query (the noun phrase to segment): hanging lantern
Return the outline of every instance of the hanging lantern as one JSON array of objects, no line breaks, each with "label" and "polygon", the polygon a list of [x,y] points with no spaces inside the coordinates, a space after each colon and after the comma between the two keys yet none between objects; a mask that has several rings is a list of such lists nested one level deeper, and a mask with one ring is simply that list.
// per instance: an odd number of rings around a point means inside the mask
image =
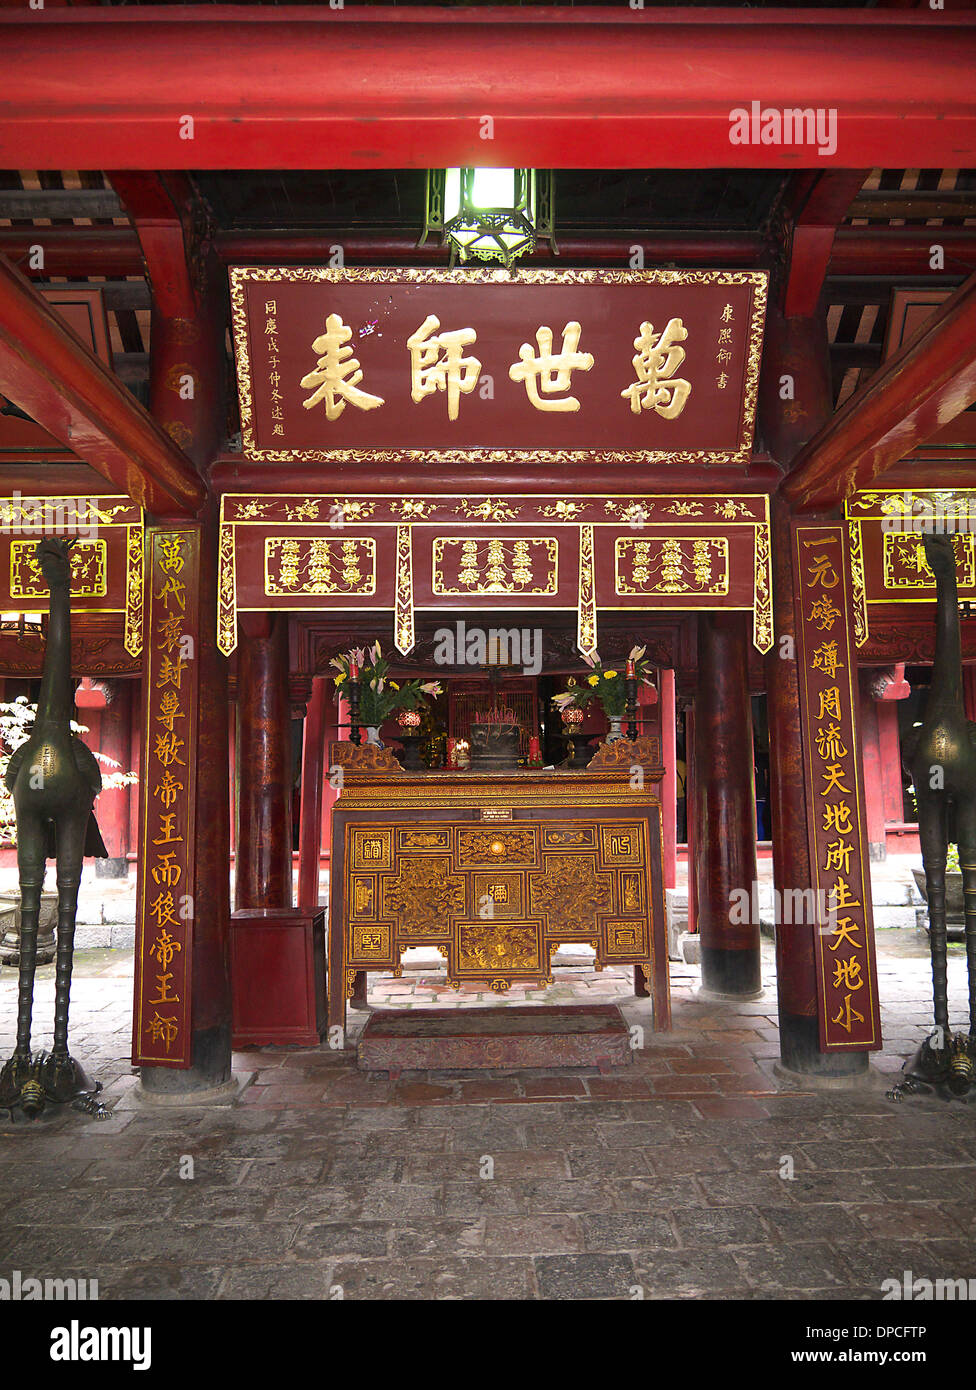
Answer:
[{"label": "hanging lantern", "polygon": [[554,239],[552,208],[553,171],[488,168],[458,168],[428,172],[425,227],[418,245],[424,244],[430,232],[438,232],[451,248],[451,258],[501,261],[508,269],[517,258],[531,252],[540,238],[548,241],[553,254],[558,254]]}]

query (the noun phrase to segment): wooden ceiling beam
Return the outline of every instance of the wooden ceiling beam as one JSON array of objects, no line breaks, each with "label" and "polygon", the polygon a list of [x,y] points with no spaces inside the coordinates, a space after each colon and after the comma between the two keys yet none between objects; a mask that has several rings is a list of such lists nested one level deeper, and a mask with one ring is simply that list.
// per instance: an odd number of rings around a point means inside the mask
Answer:
[{"label": "wooden ceiling beam", "polygon": [[[0,167],[47,169],[244,169],[421,168],[477,164],[553,168],[763,168],[968,167],[976,164],[976,14],[964,12],[840,10],[679,9],[450,8],[239,6],[81,7],[0,11],[4,80],[0,93]],[[806,145],[768,140],[751,128],[754,93],[757,112],[819,111],[834,130]],[[751,131],[735,133],[730,112],[747,111]]]},{"label": "wooden ceiling beam", "polygon": [[871,487],[881,473],[927,441],[976,399],[976,278],[974,274],[925,323],[918,333],[871,378],[870,382],[836,413],[830,423],[803,448],[781,490],[796,510],[832,508],[856,492]]},{"label": "wooden ceiling beam", "polygon": [[107,368],[90,351],[25,279],[0,257],[0,391],[119,489],[152,513],[196,514],[206,499],[204,485],[187,457]]}]

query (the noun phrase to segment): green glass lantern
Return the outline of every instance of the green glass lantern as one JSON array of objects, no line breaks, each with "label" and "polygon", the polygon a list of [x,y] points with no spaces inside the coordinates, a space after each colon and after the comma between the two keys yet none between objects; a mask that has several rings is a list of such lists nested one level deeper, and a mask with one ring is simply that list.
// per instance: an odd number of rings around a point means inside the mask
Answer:
[{"label": "green glass lantern", "polygon": [[462,263],[470,258],[488,261],[501,261],[508,269],[516,259],[532,251],[538,239],[547,239],[554,254],[558,254],[554,239],[552,208],[553,171],[492,168],[457,168],[429,171],[427,180],[426,221],[419,245],[423,245],[431,232],[438,232],[451,248],[451,262],[457,257]]}]

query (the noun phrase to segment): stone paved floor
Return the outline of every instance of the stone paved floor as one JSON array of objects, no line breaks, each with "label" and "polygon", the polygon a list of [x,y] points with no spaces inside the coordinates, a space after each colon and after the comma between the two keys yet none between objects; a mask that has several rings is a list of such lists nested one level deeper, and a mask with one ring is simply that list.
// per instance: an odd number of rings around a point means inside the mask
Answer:
[{"label": "stone paved floor", "polygon": [[[925,938],[908,931],[880,933],[880,969],[887,1044],[862,1090],[813,1093],[776,1079],[772,1066],[778,1054],[772,952],[764,946],[766,998],[731,1008],[695,1001],[696,967],[672,965],[675,1029],[666,1036],[647,1031],[633,1067],[605,1077],[596,1072],[407,1074],[398,1082],[358,1073],[351,1055],[322,1050],[269,1049],[238,1054],[234,1063],[248,1083],[235,1104],[175,1112],[140,1107],[128,1061],[132,960],[118,952],[81,954],[72,991],[72,1051],[104,1081],[113,1116],[101,1125],[72,1113],[48,1122],[0,1126],[0,1275],[98,1278],[100,1298],[325,1298],[403,1298],[574,1299],[695,1298],[879,1299],[883,1279],[976,1277],[976,1108],[925,1100],[895,1106],[884,1098],[885,1083],[925,1032],[931,1007]],[[546,1001],[618,999],[629,1020],[648,1026],[648,1003],[631,999],[624,972],[560,968]],[[428,1006],[434,997],[455,1008],[486,1001],[472,991],[450,992],[435,972],[398,980],[377,976],[372,1003]],[[16,974],[0,971],[0,1045],[7,1056],[12,1045]],[[54,972],[46,968],[37,988],[38,1045],[48,1044]],[[963,948],[952,947],[950,998],[966,998]]]}]

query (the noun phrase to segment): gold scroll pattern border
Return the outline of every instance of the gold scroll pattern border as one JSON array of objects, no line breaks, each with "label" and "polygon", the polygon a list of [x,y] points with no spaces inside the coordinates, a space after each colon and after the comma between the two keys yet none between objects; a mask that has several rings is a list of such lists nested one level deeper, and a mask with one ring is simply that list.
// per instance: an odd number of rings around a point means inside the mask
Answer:
[{"label": "gold scroll pattern border", "polygon": [[[88,586],[71,584],[71,595],[75,598],[104,598],[107,593],[107,545],[105,539],[81,537],[71,553],[72,561],[81,554],[79,547],[83,545],[89,552],[93,551],[96,574],[95,581]],[[45,596],[47,582],[40,576],[41,586],[40,591],[23,587],[23,577],[17,579],[16,572],[26,567],[28,574],[32,567],[32,557],[26,553],[35,549],[37,542],[34,538],[11,541],[9,560],[9,592],[12,599],[28,599]],[[40,570],[35,561],[34,567],[39,576]]]},{"label": "gold scroll pattern border", "polygon": [[577,624],[577,647],[584,656],[595,656],[598,640],[597,625],[597,609],[595,595],[594,556],[594,533],[592,524],[579,526],[579,568]]},{"label": "gold scroll pattern border", "polygon": [[247,282],[269,284],[280,282],[314,283],[435,284],[484,284],[513,283],[517,279],[500,270],[458,270],[377,268],[342,270],[325,267],[234,267],[229,268],[232,326],[244,455],[250,460],[270,462],[449,463],[516,464],[538,459],[557,464],[696,464],[704,467],[751,462],[769,276],[764,271],[613,271],[536,269],[519,271],[517,281],[532,284],[674,284],[751,285],[753,294],[746,344],[738,446],[724,450],[618,450],[424,449],[262,450],[256,446],[250,356],[244,286]]},{"label": "gold scroll pattern border", "polygon": [[415,624],[411,527],[407,525],[397,525],[396,565],[395,627],[394,640],[396,648],[404,655],[409,654],[415,644]]},{"label": "gold scroll pattern border", "polygon": [[855,644],[857,648],[863,647],[869,638],[869,623],[866,596],[866,589],[863,554],[863,535],[860,521],[848,521],[848,534],[852,588],[852,607]]}]

